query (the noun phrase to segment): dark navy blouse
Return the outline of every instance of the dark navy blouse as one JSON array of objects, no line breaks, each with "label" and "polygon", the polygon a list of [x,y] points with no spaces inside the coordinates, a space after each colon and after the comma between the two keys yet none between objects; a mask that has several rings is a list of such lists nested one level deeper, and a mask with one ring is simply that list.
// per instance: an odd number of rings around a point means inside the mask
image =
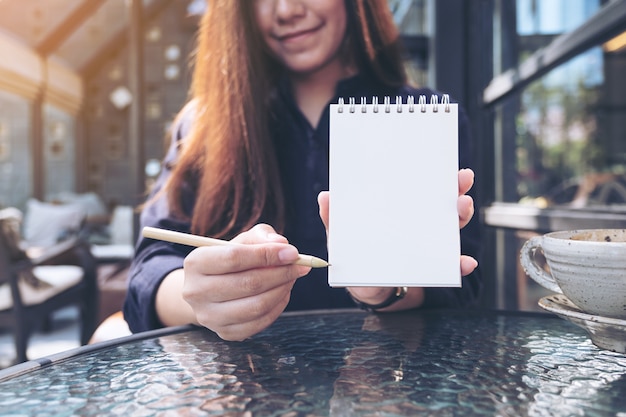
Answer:
[{"label": "dark navy blouse", "polygon": [[[272,107],[275,120],[272,126],[284,187],[287,211],[287,223],[284,235],[301,252],[327,259],[326,234],[318,213],[317,194],[323,190],[328,190],[329,182],[328,158],[329,125],[328,106],[323,114],[317,127],[312,126],[299,110],[288,87],[283,85],[277,93]],[[155,310],[155,298],[158,287],[166,275],[183,266],[183,259],[193,248],[139,237],[136,247],[136,254],[131,266],[128,294],[124,304],[124,316],[133,332],[137,332],[162,327]],[[312,269],[309,275],[296,281],[287,310],[321,309],[355,307],[344,288],[331,288],[327,283],[327,269]],[[405,103],[408,96],[426,95],[428,101],[435,92],[429,89],[415,89],[407,86],[397,90],[377,85],[359,75],[338,83],[333,103],[341,96],[347,102],[352,97],[366,97],[370,103],[372,96],[378,96],[381,103],[385,95],[394,100],[396,96],[402,96]],[[475,303],[482,286],[479,271],[463,278],[462,288],[425,288],[425,307],[463,307]],[[162,196],[143,210],[140,220],[141,226],[151,226],[186,232],[190,232],[190,224],[176,219],[170,214],[166,197]],[[176,160],[181,141],[186,135],[193,121],[193,112],[187,112],[172,129],[172,143],[163,162],[163,168],[151,195],[160,189],[170,174],[170,168]],[[459,168],[471,167],[471,145],[468,120],[464,111],[459,109]],[[462,253],[479,258],[480,241],[478,221],[475,217],[461,232]],[[184,207],[192,209],[196,194],[191,190],[184,195]]]}]

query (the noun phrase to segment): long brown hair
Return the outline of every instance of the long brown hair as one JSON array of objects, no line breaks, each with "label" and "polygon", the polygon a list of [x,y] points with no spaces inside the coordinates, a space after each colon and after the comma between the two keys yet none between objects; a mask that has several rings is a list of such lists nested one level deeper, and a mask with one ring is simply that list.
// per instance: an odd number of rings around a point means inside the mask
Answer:
[{"label": "long brown hair", "polygon": [[[194,105],[194,122],[181,154],[165,187],[170,207],[175,215],[190,218],[192,233],[229,238],[251,227],[262,219],[280,231],[284,229],[285,213],[283,193],[272,139],[269,134],[270,106],[269,100],[280,68],[267,52],[257,28],[253,8],[248,0],[211,0],[200,23],[190,95]],[[345,42],[357,68],[366,72],[384,85],[397,86],[406,82],[398,41],[398,32],[395,26],[386,0],[346,0],[348,19],[348,32]],[[191,186],[196,195],[193,213],[186,213],[182,205],[182,190]]]}]

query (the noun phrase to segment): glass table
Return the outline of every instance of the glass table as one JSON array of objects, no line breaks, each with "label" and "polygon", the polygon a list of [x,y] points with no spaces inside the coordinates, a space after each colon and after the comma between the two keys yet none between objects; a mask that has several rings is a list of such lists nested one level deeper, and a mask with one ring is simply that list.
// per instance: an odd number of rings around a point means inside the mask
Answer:
[{"label": "glass table", "polygon": [[86,347],[15,366],[0,372],[0,413],[24,416],[79,415],[168,416],[172,415],[287,416],[419,415],[448,416],[569,416],[571,415],[626,417],[626,355],[599,349],[593,344],[584,330],[552,314],[435,310],[376,315],[354,310],[284,314],[267,330],[244,342],[225,342],[208,330],[192,327],[178,327],[143,333]]}]

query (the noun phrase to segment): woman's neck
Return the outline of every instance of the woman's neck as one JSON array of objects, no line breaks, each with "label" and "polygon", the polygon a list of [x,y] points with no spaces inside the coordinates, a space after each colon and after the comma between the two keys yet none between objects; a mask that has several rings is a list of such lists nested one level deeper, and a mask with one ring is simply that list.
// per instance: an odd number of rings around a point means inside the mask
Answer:
[{"label": "woman's neck", "polygon": [[335,89],[338,82],[343,79],[355,74],[355,72],[337,63],[337,65],[329,65],[318,71],[306,74],[296,74],[291,76],[291,80],[296,103],[303,114],[314,128],[316,127],[326,106],[335,94]]}]

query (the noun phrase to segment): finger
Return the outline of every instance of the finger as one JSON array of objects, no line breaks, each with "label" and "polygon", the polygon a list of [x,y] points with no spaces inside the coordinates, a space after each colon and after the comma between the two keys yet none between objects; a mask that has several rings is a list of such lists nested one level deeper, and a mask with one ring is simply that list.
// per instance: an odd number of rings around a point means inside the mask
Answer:
[{"label": "finger", "polygon": [[478,262],[473,258],[469,256],[465,255],[461,255],[461,259],[460,263],[461,269],[461,275],[464,276],[471,274],[476,268],[478,266]]},{"label": "finger", "polygon": [[248,244],[272,242],[281,243],[288,243],[288,240],[283,236],[277,233],[273,227],[267,224],[260,223],[249,230],[237,236],[231,241],[237,243],[244,243]]},{"label": "finger", "polygon": [[328,234],[329,216],[329,191],[323,191],[319,193],[318,198],[319,211],[320,217]]},{"label": "finger", "polygon": [[246,244],[227,246],[200,247],[193,250],[185,259],[183,268],[205,275],[215,275],[239,272],[260,268],[281,266],[293,264],[299,257],[298,251],[294,246],[281,243],[267,243],[265,244]]},{"label": "finger", "polygon": [[261,295],[283,285],[292,285],[299,278],[307,274],[311,268],[297,265],[290,265],[278,267],[253,269],[240,273],[208,275],[186,273],[186,277],[183,289],[183,297],[190,302],[196,301],[200,303],[205,302],[223,302]]},{"label": "finger", "polygon": [[459,195],[465,194],[472,188],[474,181],[474,171],[468,168],[465,168],[458,171]]},{"label": "finger", "polygon": [[283,286],[257,297],[246,298],[224,303],[214,304],[203,310],[197,317],[200,324],[214,331],[225,340],[243,340],[263,330],[273,323],[284,310],[290,299],[291,286]]},{"label": "finger", "polygon": [[474,214],[474,209],[473,198],[468,195],[462,195],[458,197],[457,208],[459,216],[459,227],[462,228],[466,226],[472,218]]}]

